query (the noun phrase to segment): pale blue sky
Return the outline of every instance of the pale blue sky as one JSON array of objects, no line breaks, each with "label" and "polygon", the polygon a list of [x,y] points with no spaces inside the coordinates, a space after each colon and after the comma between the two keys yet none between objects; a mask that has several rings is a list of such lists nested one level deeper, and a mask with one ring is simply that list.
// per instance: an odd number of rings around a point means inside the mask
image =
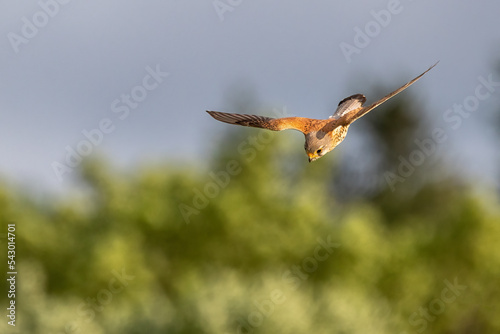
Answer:
[{"label": "pale blue sky", "polygon": [[[56,0],[3,2],[0,12],[0,130],[3,138],[0,142],[0,178],[38,189],[58,190],[73,185],[74,173],[66,173],[61,183],[53,170],[53,161],[65,163],[66,147],[76,148],[85,137],[81,132],[99,127],[100,122],[109,120],[107,131],[92,150],[105,153],[120,166],[139,165],[146,161],[196,161],[211,145],[212,132],[227,130],[204,113],[206,109],[231,111],[228,97],[236,84],[255,93],[262,107],[286,108],[290,114],[319,118],[327,117],[342,98],[355,93],[366,93],[369,102],[379,97],[368,95],[375,84],[395,89],[440,59],[440,64],[407,92],[425,107],[425,112],[435,114],[435,126],[446,125],[442,118],[448,108],[474,94],[480,76],[500,81],[499,73],[493,72],[500,60],[500,2],[487,0],[472,2],[412,0],[306,1],[222,0],[218,3],[236,4],[224,13],[217,13],[213,1],[71,1],[61,5]],[[483,130],[481,123],[499,102],[500,86],[456,129],[449,130],[450,139],[443,144],[442,158],[470,173],[491,181],[493,157],[498,151],[492,129]],[[368,28],[372,37],[347,60],[340,47],[343,42],[354,46],[357,28],[363,31]],[[348,147],[356,142],[356,133],[349,138],[341,145]],[[154,78],[150,71],[168,72]],[[134,96],[127,106],[126,95]],[[303,154],[302,147],[297,147],[297,154]]]}]

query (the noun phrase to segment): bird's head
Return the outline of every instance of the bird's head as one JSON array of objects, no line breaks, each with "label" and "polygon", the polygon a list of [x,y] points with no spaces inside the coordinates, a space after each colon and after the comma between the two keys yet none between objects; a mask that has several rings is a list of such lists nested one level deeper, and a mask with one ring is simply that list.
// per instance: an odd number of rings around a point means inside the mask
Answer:
[{"label": "bird's head", "polygon": [[328,135],[321,131],[316,132],[312,132],[306,135],[305,142],[305,150],[310,162],[314,161],[320,158],[327,153],[334,149],[336,145]]}]

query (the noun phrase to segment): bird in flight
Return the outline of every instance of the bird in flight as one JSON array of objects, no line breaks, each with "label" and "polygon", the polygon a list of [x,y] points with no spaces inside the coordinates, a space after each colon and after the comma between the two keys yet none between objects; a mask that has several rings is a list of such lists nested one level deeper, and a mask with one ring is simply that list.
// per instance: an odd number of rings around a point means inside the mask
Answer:
[{"label": "bird in flight", "polygon": [[206,111],[215,119],[222,122],[244,126],[260,128],[276,131],[291,129],[297,130],[301,132],[305,135],[305,150],[310,162],[320,158],[332,150],[343,141],[346,136],[349,126],[356,120],[413,84],[434,67],[437,63],[412,80],[367,107],[362,107],[366,100],[365,96],[361,94],[355,94],[340,101],[335,113],[327,119],[315,119],[300,117],[295,117],[273,118],[263,116],[220,112],[214,111]]}]

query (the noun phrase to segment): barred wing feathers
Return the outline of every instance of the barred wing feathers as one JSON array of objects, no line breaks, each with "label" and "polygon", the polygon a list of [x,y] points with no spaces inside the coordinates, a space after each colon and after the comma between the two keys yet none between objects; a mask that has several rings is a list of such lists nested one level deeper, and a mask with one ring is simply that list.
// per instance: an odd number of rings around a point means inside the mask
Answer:
[{"label": "barred wing feathers", "polygon": [[322,121],[307,118],[297,117],[274,118],[263,116],[229,113],[213,111],[206,111],[215,119],[225,123],[251,127],[261,128],[276,131],[280,131],[288,129],[292,129],[300,131],[304,133],[307,133],[318,123]]}]

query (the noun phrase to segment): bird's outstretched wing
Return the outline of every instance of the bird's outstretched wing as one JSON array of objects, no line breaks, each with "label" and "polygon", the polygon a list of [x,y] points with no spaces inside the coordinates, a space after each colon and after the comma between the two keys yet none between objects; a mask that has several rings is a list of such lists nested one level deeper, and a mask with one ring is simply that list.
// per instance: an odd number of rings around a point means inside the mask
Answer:
[{"label": "bird's outstretched wing", "polygon": [[[410,86],[418,80],[425,74],[438,64],[438,62],[424,72],[415,78],[399,88],[372,104],[366,107],[362,108],[356,112],[344,112],[343,115],[339,121],[344,124],[350,124],[370,111],[388,100],[396,95]],[[357,95],[352,95],[355,96]]]},{"label": "bird's outstretched wing", "polygon": [[219,121],[231,124],[252,127],[261,128],[275,131],[279,131],[288,129],[292,129],[300,131],[304,133],[308,133],[313,125],[314,124],[321,121],[312,119],[299,117],[272,118],[263,116],[229,113],[213,111],[207,111],[213,118]]}]

